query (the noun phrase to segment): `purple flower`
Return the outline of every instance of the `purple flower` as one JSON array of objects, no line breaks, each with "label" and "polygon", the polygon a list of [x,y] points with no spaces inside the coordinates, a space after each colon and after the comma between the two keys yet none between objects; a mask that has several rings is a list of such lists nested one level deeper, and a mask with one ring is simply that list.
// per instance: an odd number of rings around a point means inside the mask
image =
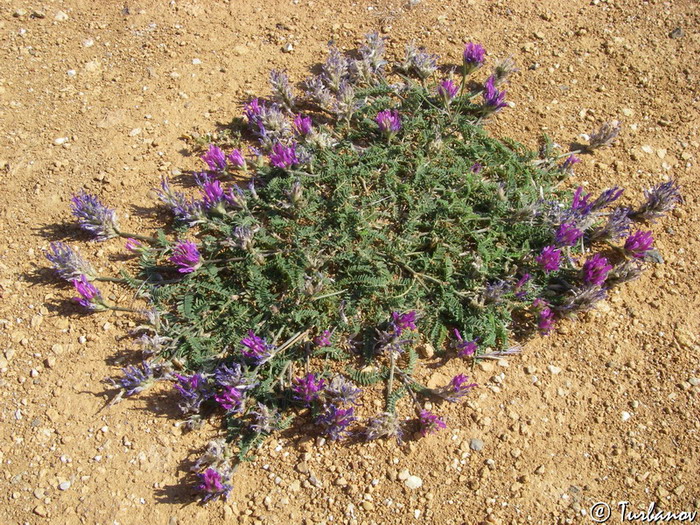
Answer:
[{"label": "purple flower", "polygon": [[258,122],[263,110],[263,106],[259,98],[255,98],[248,103],[244,105],[244,111],[249,122],[249,124],[257,126]]},{"label": "purple flower", "polygon": [[293,123],[293,127],[296,133],[301,136],[307,136],[311,134],[313,130],[311,117],[305,117],[299,113],[294,119]]},{"label": "purple flower", "polygon": [[361,389],[357,388],[349,381],[340,375],[336,375],[332,380],[329,386],[326,388],[325,393],[333,402],[355,404],[361,392]]},{"label": "purple flower", "polygon": [[471,166],[470,171],[475,174],[476,174],[480,173],[483,169],[483,165],[481,163],[477,162],[476,162]]},{"label": "purple flower", "polygon": [[256,384],[255,380],[245,377],[243,370],[240,364],[236,363],[232,363],[230,367],[225,364],[222,364],[218,366],[214,373],[216,383],[222,387],[233,387],[239,390],[244,391],[253,388]]},{"label": "purple flower", "polygon": [[639,208],[630,214],[631,218],[635,220],[653,221],[674,209],[676,205],[682,201],[679,188],[676,182],[672,180],[658,185],[649,190],[645,190],[644,193],[646,200]]},{"label": "purple flower", "polygon": [[580,158],[573,154],[571,154],[566,158],[561,167],[561,171],[566,172],[572,170],[573,166],[578,163],[582,161]]},{"label": "purple flower", "polygon": [[619,121],[613,121],[602,124],[597,132],[590,134],[589,139],[589,144],[587,148],[591,150],[611,145],[615,140],[621,131],[621,127]]},{"label": "purple flower", "polygon": [[272,151],[269,156],[270,161],[272,165],[278,168],[285,169],[289,168],[299,163],[299,160],[296,153],[296,144],[293,143],[289,146],[285,146],[278,142],[273,146]]},{"label": "purple flower", "polygon": [[173,374],[176,381],[174,387],[182,397],[178,405],[184,414],[189,414],[191,413],[198,414],[202,403],[211,397],[212,393],[210,389],[206,378],[200,373],[196,373],[189,376],[185,376],[178,374]]},{"label": "purple flower", "polygon": [[313,342],[316,346],[321,347],[328,347],[332,346],[331,338],[332,334],[329,330],[324,330],[321,334],[313,338]]},{"label": "purple flower", "polygon": [[639,259],[644,258],[653,245],[654,240],[651,231],[642,231],[640,230],[630,235],[626,240],[624,246],[624,250],[633,257]]},{"label": "purple flower", "polygon": [[400,336],[404,330],[417,330],[415,323],[417,316],[416,311],[409,311],[409,312],[402,314],[395,312],[392,313],[392,321],[391,323],[393,331],[396,336]]},{"label": "purple flower", "polygon": [[485,56],[486,52],[483,46],[479,44],[468,42],[465,46],[463,53],[464,76],[465,76],[482,66],[485,61]]},{"label": "purple flower", "polygon": [[332,440],[338,440],[345,436],[349,432],[348,427],[358,419],[354,415],[354,408],[352,407],[345,409],[340,408],[334,404],[325,405],[323,411],[316,416],[315,423],[322,427],[322,432]]},{"label": "purple flower", "polygon": [[217,146],[211,143],[208,150],[200,157],[208,166],[211,171],[218,172],[223,172],[227,167],[226,157],[223,151]]},{"label": "purple flower", "polygon": [[366,440],[375,440],[384,437],[394,437],[398,443],[402,442],[404,433],[402,422],[395,413],[389,412],[384,412],[378,416],[369,420],[364,433]]},{"label": "purple flower", "polygon": [[197,486],[197,490],[203,493],[203,501],[215,500],[219,498],[227,499],[232,489],[231,485],[224,482],[221,474],[216,470],[212,468],[208,468],[204,473],[199,473],[198,475],[201,483]]},{"label": "purple flower", "polygon": [[477,338],[470,341],[465,341],[462,336],[458,329],[454,329],[453,332],[454,335],[457,340],[454,344],[454,348],[456,349],[459,356],[465,358],[474,355],[478,347]]},{"label": "purple flower", "polygon": [[161,182],[160,189],[156,189],[157,196],[171,211],[178,220],[191,226],[203,221],[205,218],[201,202],[188,200],[184,193],[173,190],[170,185],[168,179],[164,178]]},{"label": "purple flower", "polygon": [[552,329],[554,325],[555,321],[555,315],[553,311],[547,306],[546,306],[540,310],[538,316],[538,329],[542,335],[547,335]]},{"label": "purple flower", "polygon": [[562,223],[558,228],[555,234],[555,242],[561,246],[574,246],[583,235],[582,231],[578,229],[575,225],[567,223]]},{"label": "purple flower", "polygon": [[512,57],[508,57],[498,62],[494,68],[493,75],[495,78],[495,85],[497,86],[506,81],[508,77],[518,71],[518,70]]},{"label": "purple flower", "polygon": [[125,396],[129,396],[137,394],[143,391],[155,381],[154,369],[148,361],[143,361],[140,365],[136,366],[132,365],[122,369],[123,376],[117,380],[111,379],[107,380],[113,385],[123,390]]},{"label": "purple flower", "polygon": [[392,136],[400,130],[401,126],[401,119],[397,110],[388,110],[388,109],[379,112],[376,117],[376,121],[382,134],[389,137]]},{"label": "purple flower", "polygon": [[244,209],[247,207],[247,201],[246,196],[242,189],[236,185],[228,189],[230,190],[225,194],[225,200],[232,205],[237,208]]},{"label": "purple flower", "polygon": [[294,379],[292,387],[293,397],[294,400],[301,403],[306,406],[309,406],[318,399],[325,386],[325,380],[317,378],[315,374],[310,373],[303,377]]},{"label": "purple flower", "polygon": [[420,48],[411,43],[406,46],[406,55],[403,62],[400,67],[405,73],[413,73],[423,80],[431,76],[438,69],[437,60],[439,56],[426,52],[424,48]]},{"label": "purple flower", "polygon": [[191,241],[182,241],[177,244],[173,250],[173,254],[168,260],[181,268],[177,270],[181,273],[192,273],[202,265],[201,256],[195,243]]},{"label": "purple flower", "polygon": [[548,273],[558,270],[560,266],[561,256],[560,250],[554,246],[545,246],[540,255],[534,258],[547,274]]},{"label": "purple flower", "polygon": [[576,288],[571,290],[571,294],[567,297],[563,303],[553,307],[561,316],[572,317],[578,312],[590,310],[599,301],[605,299],[607,295],[607,290],[598,286],[589,286],[582,288]]},{"label": "purple flower", "polygon": [[445,422],[438,418],[438,416],[426,410],[422,410],[419,415],[420,431],[421,435],[424,437],[429,434],[435,433],[442,429],[445,429],[447,426]]},{"label": "purple flower", "polygon": [[244,394],[237,388],[230,386],[224,388],[221,392],[214,397],[217,403],[229,413],[241,412],[244,405]]},{"label": "purple flower", "polygon": [[531,276],[529,273],[525,273],[515,284],[513,288],[516,297],[520,298],[524,297],[526,293],[523,289],[526,283],[530,280]]},{"label": "purple flower", "polygon": [[641,261],[634,259],[632,260],[628,260],[614,267],[606,280],[609,287],[613,287],[636,279],[641,275],[642,269]]},{"label": "purple flower", "polygon": [[125,245],[125,247],[129,252],[134,253],[142,254],[148,251],[148,247],[139,241],[133,238],[127,238]]},{"label": "purple flower", "polygon": [[620,198],[624,191],[623,189],[616,187],[604,190],[591,204],[590,207],[591,211],[596,211],[608,206]]},{"label": "purple flower", "polygon": [[257,336],[252,330],[248,332],[248,337],[244,338],[240,341],[244,348],[241,353],[244,357],[252,362],[256,365],[262,364],[271,358],[274,354],[275,346],[267,343],[266,339]]},{"label": "purple flower", "polygon": [[604,240],[616,240],[628,235],[631,222],[629,215],[630,211],[628,208],[618,207],[609,214],[606,224],[601,227],[595,228],[589,232],[589,237],[591,241]]},{"label": "purple flower", "polygon": [[88,261],[82,258],[78,251],[66,244],[61,242],[54,242],[49,245],[51,252],[45,252],[45,257],[52,263],[53,267],[61,278],[69,281],[77,279],[84,275],[87,280],[94,280],[96,276],[96,272]]},{"label": "purple flower", "polygon": [[500,280],[486,284],[482,297],[484,304],[498,304],[502,302],[504,294],[507,292],[511,285],[505,281]]},{"label": "purple flower", "polygon": [[437,395],[450,402],[457,402],[467,395],[471,390],[478,385],[474,383],[468,383],[468,377],[462,374],[459,374],[452,379],[449,384],[432,391]]},{"label": "purple flower", "polygon": [[440,97],[442,97],[446,105],[447,105],[455,98],[459,91],[459,86],[449,79],[446,79],[439,83],[437,88],[437,92]]},{"label": "purple flower", "polygon": [[242,154],[242,153],[239,149],[235,149],[226,157],[233,167],[242,169],[246,169],[246,161]]},{"label": "purple flower", "polygon": [[575,190],[572,201],[571,209],[577,211],[582,215],[585,215],[589,214],[592,208],[592,203],[588,202],[591,196],[590,194],[583,195],[583,187],[580,186]]},{"label": "purple flower", "polygon": [[605,281],[609,272],[614,268],[609,264],[607,259],[598,254],[596,254],[586,260],[582,268],[582,276],[583,282],[587,285],[591,285],[598,286],[602,285]]},{"label": "purple flower", "polygon": [[295,104],[295,96],[286,71],[272,70],[270,73],[270,82],[273,93],[273,99],[284,107],[289,112],[293,111]]},{"label": "purple flower", "polygon": [[[383,69],[387,63],[384,59],[385,49],[384,38],[380,36],[379,32],[376,31],[366,35],[366,44],[361,47],[359,51],[362,58],[362,61],[356,61],[356,69],[364,70],[368,74],[358,75],[366,81],[371,81],[373,76],[381,75]],[[357,63],[362,63],[358,67]]]},{"label": "purple flower", "polygon": [[102,241],[119,235],[116,213],[115,211],[104,206],[98,198],[81,190],[81,192],[73,196],[71,200],[71,209],[73,214],[78,220],[79,225],[82,229],[91,233],[96,236],[96,239]]},{"label": "purple flower", "polygon": [[271,434],[274,430],[278,428],[281,418],[279,413],[275,407],[271,408],[258,401],[257,408],[249,412],[253,420],[249,427],[255,432],[261,434]]},{"label": "purple flower", "polygon": [[205,207],[209,209],[216,208],[221,214],[225,211],[223,208],[223,204],[227,199],[224,191],[219,180],[211,179],[203,183],[201,190],[203,197],[203,203]]},{"label": "purple flower", "polygon": [[483,97],[484,99],[484,109],[486,113],[495,112],[508,105],[505,101],[505,91],[499,91],[495,86],[495,78],[491,75],[484,85]]},{"label": "purple flower", "polygon": [[329,49],[328,56],[326,61],[322,67],[322,81],[329,89],[335,93],[339,92],[341,84],[348,78],[349,70],[349,61],[336,46],[330,44]]},{"label": "purple flower", "polygon": [[80,295],[80,297],[75,297],[74,300],[87,309],[95,311],[102,311],[108,309],[98,289],[88,281],[86,275],[81,275],[79,279],[72,280],[75,288]]}]

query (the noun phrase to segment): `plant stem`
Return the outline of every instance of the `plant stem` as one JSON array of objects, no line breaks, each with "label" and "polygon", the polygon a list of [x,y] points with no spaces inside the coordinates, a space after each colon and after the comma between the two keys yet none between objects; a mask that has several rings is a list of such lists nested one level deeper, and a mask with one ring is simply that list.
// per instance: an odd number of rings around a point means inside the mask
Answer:
[{"label": "plant stem", "polygon": [[160,242],[158,239],[154,237],[119,231],[120,230],[115,230],[117,234],[121,237],[126,238],[131,238],[155,244]]},{"label": "plant stem", "polygon": [[395,365],[396,359],[394,351],[390,351],[390,365],[389,376],[387,382],[387,393],[386,395],[388,403],[388,399],[391,395],[393,387],[393,383],[395,370]]},{"label": "plant stem", "polygon": [[129,282],[126,279],[120,278],[101,276],[97,276],[99,277],[95,277],[94,281],[105,282],[125,283]]}]

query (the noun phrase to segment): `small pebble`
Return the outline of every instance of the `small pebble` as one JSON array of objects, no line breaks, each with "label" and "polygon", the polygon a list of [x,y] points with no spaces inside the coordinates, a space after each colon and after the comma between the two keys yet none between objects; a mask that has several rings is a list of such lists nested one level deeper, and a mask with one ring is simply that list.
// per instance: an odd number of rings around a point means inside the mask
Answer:
[{"label": "small pebble", "polygon": [[483,448],[484,444],[483,440],[476,438],[472,438],[470,441],[470,448],[475,451],[481,451]]},{"label": "small pebble", "polygon": [[631,414],[629,412],[623,411],[621,415],[621,417],[622,421],[626,421],[630,419],[631,418]]},{"label": "small pebble", "polygon": [[69,17],[66,13],[62,11],[58,11],[55,16],[54,19],[57,21],[65,21],[69,19]]},{"label": "small pebble", "polygon": [[418,476],[412,475],[407,478],[404,483],[408,488],[413,489],[417,489],[421,487],[423,483],[422,479]]},{"label": "small pebble", "polygon": [[550,373],[554,375],[556,375],[560,373],[561,372],[561,368],[553,365],[548,365],[547,368]]},{"label": "small pebble", "polygon": [[72,484],[68,481],[63,481],[65,482],[60,483],[58,487],[61,491],[65,491],[69,489],[71,485]]}]

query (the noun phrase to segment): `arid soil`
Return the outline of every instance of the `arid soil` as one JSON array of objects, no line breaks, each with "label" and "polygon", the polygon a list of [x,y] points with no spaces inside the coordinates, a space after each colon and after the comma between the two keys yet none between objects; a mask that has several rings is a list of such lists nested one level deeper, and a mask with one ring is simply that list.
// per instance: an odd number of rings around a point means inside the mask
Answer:
[{"label": "arid soil", "polygon": [[[621,521],[619,501],[629,501],[628,510],[700,511],[700,334],[700,240],[698,166],[700,18],[696,1],[560,0],[367,1],[309,0],[254,2],[247,0],[37,1],[1,0],[0,9],[0,227],[4,240],[0,248],[0,524],[186,524],[197,523],[332,524],[591,523],[590,508],[599,501],[611,506],[611,522]],[[620,184],[630,204],[651,185],[674,177],[681,184],[686,203],[653,229],[664,260],[578,323],[563,323],[553,335],[528,342],[521,354],[504,361],[482,363],[472,373],[481,386],[470,402],[446,412],[449,430],[399,447],[394,442],[316,445],[312,439],[278,439],[264,445],[256,462],[239,468],[230,500],[201,506],[192,499],[186,470],[217,430],[213,426],[185,434],[176,424],[177,408],[167,386],[107,408],[111,390],[101,381],[135,358],[134,344],[123,336],[138,320],[118,314],[83,315],[70,301],[73,292],[47,271],[43,251],[52,240],[75,239],[67,204],[72,193],[84,187],[120,210],[122,224],[132,231],[153,232],[157,210],[151,191],[162,175],[201,166],[182,136],[211,130],[239,115],[241,103],[254,94],[268,95],[267,74],[272,67],[285,68],[300,82],[310,66],[323,60],[329,39],[348,50],[375,28],[391,38],[389,52],[398,56],[412,39],[456,63],[466,40],[484,44],[490,61],[512,55],[520,69],[506,88],[511,105],[488,125],[494,135],[512,137],[535,148],[542,131],[564,146],[607,120],[620,119],[625,127],[614,147],[584,157],[570,183],[596,190]],[[78,236],[81,252],[109,274],[122,266],[123,242],[91,243]],[[129,303],[128,291],[106,286],[113,298]],[[405,482],[407,474],[421,478],[422,486],[410,489]]]}]

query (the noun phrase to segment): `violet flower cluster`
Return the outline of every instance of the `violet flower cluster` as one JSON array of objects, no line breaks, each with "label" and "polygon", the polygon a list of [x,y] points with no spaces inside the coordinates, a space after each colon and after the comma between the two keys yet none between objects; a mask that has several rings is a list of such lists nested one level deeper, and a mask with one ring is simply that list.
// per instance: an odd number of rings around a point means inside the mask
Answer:
[{"label": "violet flower cluster", "polygon": [[465,77],[484,64],[486,52],[483,46],[477,43],[468,42],[465,46],[463,53],[463,73]]},{"label": "violet flower cluster", "polygon": [[456,376],[446,385],[433,390],[434,394],[450,402],[458,402],[468,395],[472,389],[478,386],[476,383],[468,383],[468,377],[462,374]]},{"label": "violet flower cluster", "polygon": [[484,101],[483,110],[486,115],[496,112],[509,105],[505,101],[505,91],[499,90],[495,87],[495,77],[491,76],[487,80],[484,85],[483,97]]},{"label": "violet flower cluster", "polygon": [[454,329],[453,334],[456,340],[453,344],[453,346],[459,356],[465,358],[469,357],[474,356],[478,348],[477,339],[466,341],[458,329]]},{"label": "violet flower cluster", "polygon": [[210,500],[215,500],[219,498],[226,500],[231,492],[232,487],[229,483],[225,481],[221,473],[212,468],[208,468],[205,472],[197,474],[201,483],[197,486],[197,490],[203,494],[202,502],[206,502]]},{"label": "violet flower cluster", "polygon": [[191,241],[183,241],[178,243],[173,250],[173,254],[169,259],[172,263],[179,267],[177,272],[184,273],[191,273],[198,269],[202,264],[202,260],[201,255],[195,243]]},{"label": "violet flower cluster", "polygon": [[257,366],[269,360],[275,354],[276,346],[267,342],[267,340],[258,336],[251,330],[248,332],[248,336],[240,341],[240,343],[243,347],[241,354],[246,360]]},{"label": "violet flower cluster", "polygon": [[90,283],[85,275],[81,275],[79,278],[72,281],[76,290],[79,294],[79,296],[73,299],[85,308],[92,311],[101,311],[109,309],[100,292],[94,285]]},{"label": "violet flower cluster", "polygon": [[89,194],[83,191],[73,196],[71,203],[72,214],[78,219],[79,226],[84,230],[94,235],[97,240],[103,241],[115,237],[119,235],[116,212],[103,204],[98,197]]},{"label": "violet flower cluster", "polygon": [[45,251],[45,257],[51,262],[54,269],[61,278],[70,281],[81,278],[83,276],[90,281],[94,280],[98,276],[90,263],[81,256],[79,252],[63,242],[54,242],[49,245],[50,251]]},{"label": "violet flower cluster", "polygon": [[318,400],[326,385],[325,381],[312,372],[302,377],[294,379],[292,387],[292,398],[297,402],[305,406],[311,406],[314,402]]},{"label": "violet flower cluster", "polygon": [[156,365],[152,365],[149,361],[144,361],[138,365],[131,365],[122,369],[123,376],[115,380],[111,378],[108,380],[110,384],[122,390],[127,397],[140,393],[157,381],[156,374],[160,372],[160,367]]},{"label": "violet flower cluster", "polygon": [[386,137],[389,138],[395,135],[401,128],[401,118],[397,110],[383,110],[377,114],[376,119],[380,132]]},{"label": "violet flower cluster", "polygon": [[426,410],[422,410],[419,415],[420,432],[423,437],[427,436],[429,434],[435,433],[447,427],[446,423],[436,415]]}]

